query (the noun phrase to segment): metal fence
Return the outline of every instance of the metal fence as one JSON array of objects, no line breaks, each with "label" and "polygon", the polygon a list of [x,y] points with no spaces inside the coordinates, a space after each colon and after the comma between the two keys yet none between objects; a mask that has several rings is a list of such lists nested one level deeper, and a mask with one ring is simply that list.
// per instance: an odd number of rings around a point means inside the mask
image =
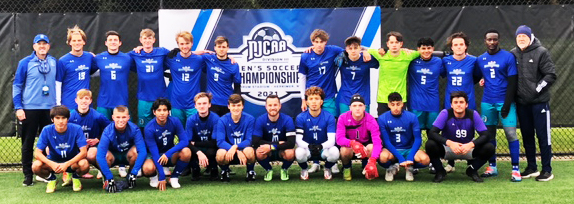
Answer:
[{"label": "metal fence", "polygon": [[[0,0],[0,13],[90,13],[113,12],[155,12],[159,9],[265,9],[292,8],[328,8],[377,6],[388,9],[396,8],[433,7],[489,6],[524,5],[555,5],[574,4],[574,0],[504,0],[500,1],[488,0],[420,0],[409,1],[405,0],[232,0],[135,0],[131,1],[123,0],[23,0],[19,1],[5,0]],[[570,159],[574,158],[574,132],[573,128],[574,122],[566,123],[552,129],[555,157]],[[20,163],[20,153],[21,139],[14,136],[0,137],[0,171],[7,170],[18,170]],[[508,155],[508,146],[502,130],[497,132],[498,144],[497,153],[502,156]],[[569,104],[573,102],[567,93],[558,96],[554,95],[552,103],[565,103]],[[130,81],[130,98],[135,98],[136,81]],[[564,44],[557,52],[572,51],[572,46]],[[99,80],[93,80],[92,86],[96,95],[99,85]],[[513,42],[506,42],[500,46],[508,48],[512,46]],[[561,113],[565,117],[571,117],[571,110]],[[10,92],[10,86],[4,86],[3,92]],[[12,103],[6,97],[2,103]],[[405,42],[410,47],[414,47],[412,42]],[[480,49],[477,53],[481,53],[485,49]],[[481,96],[481,90],[476,95]],[[444,84],[440,87],[444,89]],[[521,153],[525,151],[521,148]]]}]

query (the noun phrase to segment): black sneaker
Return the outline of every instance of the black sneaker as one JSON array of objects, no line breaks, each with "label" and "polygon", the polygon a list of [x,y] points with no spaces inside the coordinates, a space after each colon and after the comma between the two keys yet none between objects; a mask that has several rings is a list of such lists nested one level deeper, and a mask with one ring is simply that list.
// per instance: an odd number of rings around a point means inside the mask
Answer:
[{"label": "black sneaker", "polygon": [[229,182],[230,180],[229,176],[229,172],[228,170],[226,171],[227,170],[222,170],[220,174],[221,175],[221,179],[219,179],[223,182]]},{"label": "black sneaker", "polygon": [[417,168],[413,168],[412,173],[414,174],[412,175],[417,175],[419,173],[419,169]]},{"label": "black sneaker", "polygon": [[436,174],[436,169],[432,166],[430,166],[429,169],[429,173],[432,174]]},{"label": "black sneaker", "polygon": [[192,176],[191,180],[194,181],[199,181],[200,179],[201,174],[201,170],[199,169],[192,169]]},{"label": "black sneaker", "polygon": [[553,179],[554,177],[554,175],[550,172],[542,171],[539,176],[535,177],[536,181],[549,181]]},{"label": "black sneaker", "polygon": [[436,173],[434,178],[433,181],[435,183],[441,183],[445,178],[447,173],[445,172],[447,171],[443,171],[441,172],[434,172]]},{"label": "black sneaker", "polygon": [[529,169],[527,168],[526,170],[521,173],[521,177],[524,178],[529,178],[536,177],[540,175],[540,172],[539,172],[535,170]]},{"label": "black sneaker", "polygon": [[255,181],[255,177],[256,175],[255,171],[252,170],[252,171],[247,172],[246,179],[247,182],[254,181]]},{"label": "black sneaker", "polygon": [[211,181],[215,181],[219,179],[219,175],[218,170],[217,168],[214,168],[210,170],[210,179]]},{"label": "black sneaker", "polygon": [[466,175],[470,177],[471,177],[472,180],[478,183],[484,182],[483,181],[483,180],[473,168],[469,166],[466,170]]},{"label": "black sneaker", "polygon": [[31,176],[26,176],[25,179],[22,184],[27,187],[29,186],[33,186],[34,185],[33,181],[33,177]]}]

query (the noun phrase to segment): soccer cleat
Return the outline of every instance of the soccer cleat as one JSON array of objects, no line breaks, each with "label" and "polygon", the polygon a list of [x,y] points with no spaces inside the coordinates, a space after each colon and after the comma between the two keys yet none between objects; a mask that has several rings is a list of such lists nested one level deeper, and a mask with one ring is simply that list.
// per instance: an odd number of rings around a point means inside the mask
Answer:
[{"label": "soccer cleat", "polygon": [[518,182],[522,181],[522,178],[520,172],[516,170],[513,170],[511,176],[511,181],[514,182]]},{"label": "soccer cleat", "polygon": [[414,174],[412,175],[417,175],[419,173],[419,169],[417,168],[413,168],[412,173]]},{"label": "soccer cleat", "polygon": [[414,170],[412,166],[409,166],[406,170],[405,177],[406,181],[414,181],[414,174],[413,172]]},{"label": "soccer cleat", "polygon": [[455,172],[456,168],[455,170],[455,167],[450,165],[449,163],[445,168],[444,168],[447,173],[450,173]]},{"label": "soccer cleat", "polygon": [[287,169],[281,169],[281,180],[285,181],[289,180],[289,176],[288,171]]},{"label": "soccer cleat", "polygon": [[[102,173],[100,173],[102,172],[98,170],[98,173],[96,177],[98,179],[102,179],[103,177]],[[141,170],[140,169],[140,171],[141,171]]]},{"label": "soccer cleat", "polygon": [[535,177],[536,181],[549,181],[553,179],[554,177],[554,175],[552,173],[544,171],[542,171],[539,176]]},{"label": "soccer cleat", "polygon": [[484,182],[483,181],[483,179],[478,175],[477,171],[475,171],[470,165],[466,170],[466,175],[470,177],[471,177],[472,180],[478,183]]},{"label": "soccer cleat", "polygon": [[314,173],[319,171],[321,167],[320,164],[314,163],[313,163],[311,167],[308,171],[308,173]]},{"label": "soccer cleat", "polygon": [[229,182],[230,180],[229,175],[229,171],[227,170],[222,170],[220,174],[221,176],[220,180],[223,182]]},{"label": "soccer cleat", "polygon": [[176,189],[181,188],[181,185],[179,183],[179,178],[170,178],[169,180],[170,184],[172,187],[172,188]]},{"label": "soccer cleat", "polygon": [[255,181],[256,175],[255,171],[252,170],[248,172],[246,176],[246,180],[247,182],[254,181]]},{"label": "soccer cleat", "polygon": [[497,167],[489,166],[485,169],[487,170],[480,176],[483,177],[493,177],[498,176],[498,172]]},{"label": "soccer cleat", "polygon": [[324,170],[324,178],[327,180],[331,180],[332,178],[332,169],[326,168]]},{"label": "soccer cleat", "polygon": [[150,177],[150,186],[154,188],[157,188],[159,183],[159,179],[158,175],[157,175]]},{"label": "soccer cleat", "polygon": [[540,174],[541,173],[535,170],[529,169],[527,169],[521,173],[521,177],[524,178],[538,177]]},{"label": "soccer cleat", "polygon": [[335,164],[331,169],[333,174],[337,174],[341,172],[340,171],[337,164]]},{"label": "soccer cleat", "polygon": [[82,190],[82,186],[81,182],[79,178],[77,179],[78,178],[74,178],[72,179],[73,187],[73,191],[77,192]]},{"label": "soccer cleat", "polygon": [[124,167],[119,167],[118,170],[120,177],[125,178],[127,175],[126,168]]},{"label": "soccer cleat", "polygon": [[436,172],[435,176],[433,180],[434,183],[442,183],[440,182],[444,181],[445,178],[447,173],[444,171],[442,172]]},{"label": "soccer cleat", "polygon": [[47,183],[49,182],[45,179],[39,176],[37,176],[35,177],[36,181]]},{"label": "soccer cleat", "polygon": [[394,167],[390,167],[386,170],[385,179],[386,181],[390,182],[394,180],[394,176],[396,173],[395,174],[395,169]]},{"label": "soccer cleat", "polygon": [[169,168],[170,167],[163,167],[164,174],[167,176],[171,176],[171,172]]},{"label": "soccer cleat", "polygon": [[300,179],[303,180],[309,180],[309,173],[307,169],[303,169],[301,170]]},{"label": "soccer cleat", "polygon": [[63,182],[62,186],[68,186],[72,184],[72,175],[66,172],[65,173],[64,171],[63,176],[62,178]]},{"label": "soccer cleat", "polygon": [[199,169],[192,169],[191,172],[192,172],[192,176],[191,180],[194,181],[199,181],[200,179],[201,174],[201,170]]},{"label": "soccer cleat", "polygon": [[81,176],[83,177],[81,178],[86,179],[92,179],[95,177],[89,173],[87,173]]},{"label": "soccer cleat", "polygon": [[343,171],[344,180],[349,181],[353,180],[352,179],[352,177],[351,168],[344,168]]},{"label": "soccer cleat", "polygon": [[[28,186],[33,186],[34,183],[33,182],[32,176],[26,176],[25,179],[22,184],[27,187]],[[40,176],[36,176],[37,178]]]},{"label": "soccer cleat", "polygon": [[55,191],[57,183],[57,179],[53,179],[55,180],[48,181],[48,183],[46,187],[46,193],[53,193]]},{"label": "soccer cleat", "polygon": [[273,170],[268,170],[264,178],[264,181],[271,181],[273,176]]}]

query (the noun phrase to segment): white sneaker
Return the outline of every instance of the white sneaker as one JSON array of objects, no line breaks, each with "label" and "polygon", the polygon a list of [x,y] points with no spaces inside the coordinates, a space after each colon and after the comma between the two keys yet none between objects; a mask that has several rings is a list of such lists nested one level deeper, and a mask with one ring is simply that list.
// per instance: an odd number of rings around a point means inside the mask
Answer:
[{"label": "white sneaker", "polygon": [[169,180],[172,187],[172,188],[177,189],[181,187],[181,185],[179,183],[179,178],[170,178]]},{"label": "white sneaker", "polygon": [[341,172],[340,171],[337,164],[335,164],[331,169],[333,174],[337,174]]},{"label": "white sneaker", "polygon": [[137,177],[142,177],[142,171],[141,168],[138,172]]},{"label": "white sneaker", "polygon": [[319,165],[321,164],[313,163],[312,166],[308,171],[308,173],[314,173],[319,171],[321,166]]},{"label": "white sneaker", "polygon": [[125,178],[127,175],[126,168],[124,167],[119,167],[118,170],[120,177]]},{"label": "white sneaker", "polygon": [[163,167],[164,174],[167,176],[170,176],[171,175],[171,171],[170,171],[169,167]]},{"label": "white sneaker", "polygon": [[309,174],[307,169],[303,169],[301,170],[300,179],[303,180],[308,180],[309,178]]},{"label": "white sneaker", "polygon": [[394,180],[394,176],[398,173],[398,169],[397,165],[394,165],[390,167],[386,170],[385,179],[385,180],[389,182]]},{"label": "white sneaker", "polygon": [[157,174],[156,176],[150,177],[150,186],[154,188],[157,188],[159,183],[159,178]]},{"label": "white sneaker", "polygon": [[47,183],[49,182],[45,179],[39,176],[37,176],[35,177],[36,181],[45,182],[43,183]]},{"label": "white sneaker", "polygon": [[405,177],[406,181],[414,181],[413,168],[414,167],[410,166],[406,169],[406,173]]},{"label": "white sneaker", "polygon": [[103,177],[102,173],[100,173],[102,172],[98,170],[98,173],[96,177],[98,179],[102,179]]},{"label": "white sneaker", "polygon": [[324,178],[327,180],[331,180],[332,178],[332,169],[326,168],[324,170]]},{"label": "white sneaker", "polygon": [[444,168],[447,173],[451,173],[455,171],[456,170],[454,166],[452,166],[449,164]]}]

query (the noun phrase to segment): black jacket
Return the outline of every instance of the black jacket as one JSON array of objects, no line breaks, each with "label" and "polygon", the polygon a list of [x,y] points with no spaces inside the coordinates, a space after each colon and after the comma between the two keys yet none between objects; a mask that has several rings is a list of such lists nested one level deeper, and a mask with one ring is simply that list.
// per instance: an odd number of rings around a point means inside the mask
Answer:
[{"label": "black jacket", "polygon": [[541,45],[540,41],[536,37],[532,44],[523,51],[516,47],[510,51],[515,55],[517,63],[518,81],[518,86],[517,90],[516,101],[521,104],[531,104],[547,102],[550,100],[550,94],[549,89],[556,80],[555,65],[551,59],[549,51]]}]

